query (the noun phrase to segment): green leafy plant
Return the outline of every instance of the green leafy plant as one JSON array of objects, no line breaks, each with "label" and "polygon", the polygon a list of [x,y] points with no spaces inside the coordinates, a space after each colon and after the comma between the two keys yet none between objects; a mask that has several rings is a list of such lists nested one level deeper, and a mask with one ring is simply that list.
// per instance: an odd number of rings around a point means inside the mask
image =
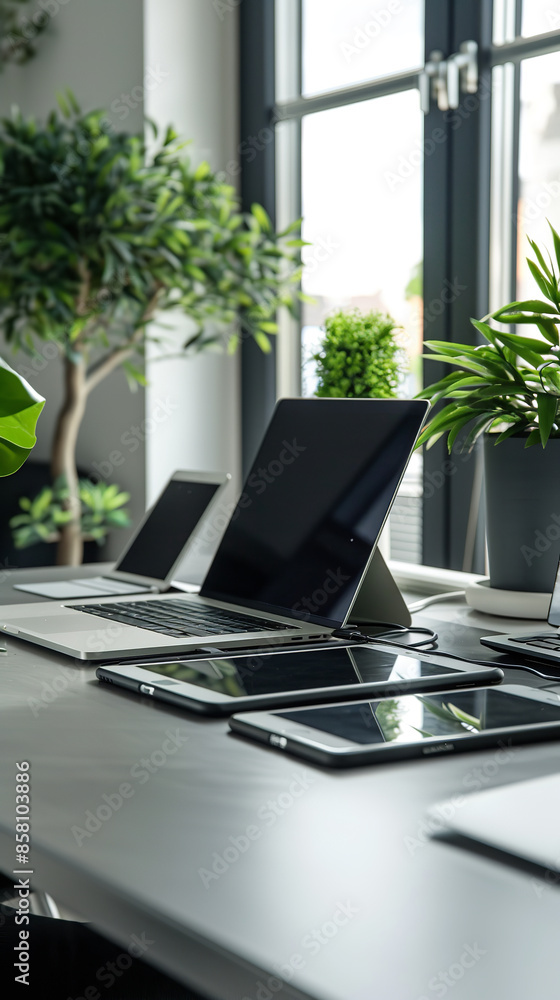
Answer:
[{"label": "green leafy plant", "polygon": [[0,125],[0,329],[13,346],[35,354],[37,341],[55,342],[64,364],[64,395],[54,436],[51,467],[53,481],[63,474],[69,487],[65,508],[73,514],[59,529],[58,563],[78,564],[82,555],[79,494],[75,455],[77,437],[91,391],[116,368],[124,368],[129,380],[143,383],[142,363],[147,341],[157,339],[147,329],[156,312],[178,309],[194,320],[193,332],[182,348],[193,352],[225,343],[232,352],[242,337],[253,336],[263,350],[270,350],[269,335],[276,332],[276,310],[283,305],[295,312],[302,240],[297,237],[298,222],[276,234],[262,206],[254,205],[250,213],[242,214],[234,188],[221,182],[206,163],[192,167],[172,127],[147,150],[143,136],[115,132],[101,110],[82,114],[71,92],[59,98],[61,113],[52,112],[45,125],[16,111]]},{"label": "green leafy plant", "polygon": [[[471,320],[484,342],[476,346],[428,340],[425,345],[433,353],[427,357],[450,364],[456,369],[420,392],[419,396],[430,399],[433,404],[445,399],[452,399],[428,422],[417,444],[433,443],[445,433],[450,452],[460,432],[469,428],[462,447],[471,448],[479,436],[485,432],[495,434],[497,444],[511,436],[526,436],[526,447],[539,444],[544,448],[549,438],[560,437],[560,343],[558,327],[560,320],[560,286],[556,268],[560,270],[560,237],[551,225],[556,267],[550,253],[547,260],[536,242],[529,240],[536,260],[527,258],[529,269],[544,298],[512,302],[479,321]],[[492,326],[489,319],[507,326],[533,327],[529,336],[511,331],[504,332]]]},{"label": "green leafy plant", "polygon": [[[31,6],[29,0],[0,0],[0,72],[6,63],[23,64],[35,55],[35,40],[45,29],[50,21],[50,15],[45,11]],[[26,16],[26,10],[29,10],[30,16]]]},{"label": "green leafy plant", "polygon": [[325,320],[325,334],[318,352],[312,356],[319,380],[316,395],[323,397],[390,398],[396,396],[397,389],[404,362],[403,352],[395,340],[395,332],[398,328],[390,316],[377,312],[362,313],[356,309],[336,311]]},{"label": "green leafy plant", "polygon": [[[11,518],[9,523],[13,533],[15,547],[21,549],[29,547],[39,542],[58,542],[61,532],[72,516],[67,504],[69,492],[64,476],[60,476],[51,487],[45,486],[34,499],[20,498],[19,503],[22,513]],[[112,528],[129,526],[131,522],[128,513],[123,507],[130,498],[130,494],[120,491],[116,484],[94,483],[86,479],[79,479],[79,496],[81,507],[80,528],[83,541],[94,540],[101,545]]]},{"label": "green leafy plant", "polygon": [[35,430],[37,421],[45,402],[25,380],[0,358],[0,476],[7,476],[17,471],[25,461],[36,442]]}]

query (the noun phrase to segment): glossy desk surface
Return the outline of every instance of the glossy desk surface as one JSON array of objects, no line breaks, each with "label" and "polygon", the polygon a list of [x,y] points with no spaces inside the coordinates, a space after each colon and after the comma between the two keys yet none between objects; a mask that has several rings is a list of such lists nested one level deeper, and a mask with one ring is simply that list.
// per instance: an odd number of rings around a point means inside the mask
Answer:
[{"label": "glossy desk surface", "polygon": [[[0,869],[10,872],[16,867],[13,829],[16,761],[30,761],[32,794],[32,865],[36,884],[125,946],[134,934],[150,942],[146,958],[217,1000],[268,1000],[275,997],[303,996],[326,1000],[423,1000],[448,994],[455,999],[557,1000],[560,888],[550,883],[539,890],[532,875],[430,838],[425,812],[435,801],[560,770],[560,742],[514,748],[508,753],[487,751],[331,773],[228,734],[226,722],[181,713],[98,684],[92,669],[15,639],[6,639],[7,653],[0,657]],[[431,608],[431,618],[441,617],[445,646],[466,637],[469,624],[502,631],[512,626],[506,620],[482,618],[458,603]],[[27,599],[11,585],[32,575],[30,570],[7,577],[0,587],[1,602]],[[511,670],[508,681],[546,685],[536,677]]]}]

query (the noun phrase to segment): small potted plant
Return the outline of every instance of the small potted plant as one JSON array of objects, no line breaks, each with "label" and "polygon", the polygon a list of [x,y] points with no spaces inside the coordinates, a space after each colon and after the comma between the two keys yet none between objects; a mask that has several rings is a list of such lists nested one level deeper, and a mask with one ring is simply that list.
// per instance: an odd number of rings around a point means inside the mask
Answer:
[{"label": "small potted plant", "polygon": [[318,351],[310,359],[315,362],[318,383],[315,393],[319,397],[391,398],[396,396],[403,367],[404,353],[395,339],[395,332],[399,329],[391,317],[380,312],[361,313],[358,309],[336,311],[325,319],[325,333]]},{"label": "small potted plant", "polygon": [[[478,346],[429,341],[424,345],[433,353],[427,356],[446,363],[455,369],[418,394],[435,404],[442,400],[447,404],[431,418],[418,441],[429,446],[445,434],[449,451],[463,432],[462,448],[472,448],[479,438],[483,438],[490,586],[497,589],[551,593],[560,550],[560,286],[560,235],[551,227],[554,255],[547,258],[534,241],[529,240],[535,259],[528,259],[528,266],[543,298],[511,302],[479,321],[471,320],[482,339]],[[507,327],[499,330],[491,320]],[[510,329],[518,326],[523,334]]]}]

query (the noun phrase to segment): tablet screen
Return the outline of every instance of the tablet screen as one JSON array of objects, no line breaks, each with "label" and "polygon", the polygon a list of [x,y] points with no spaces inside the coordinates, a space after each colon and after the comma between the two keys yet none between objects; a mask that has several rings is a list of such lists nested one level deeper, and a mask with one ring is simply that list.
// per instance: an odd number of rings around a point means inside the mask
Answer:
[{"label": "tablet screen", "polygon": [[[463,671],[406,656],[359,646],[348,647],[221,658],[201,661],[174,662],[159,664],[145,664],[144,668],[153,673],[198,687],[209,689],[232,698],[243,697],[374,682],[388,682],[451,674]],[[135,663],[135,669],[143,666]]]},{"label": "tablet screen", "polygon": [[560,721],[560,704],[553,705],[491,689],[480,689],[467,692],[448,692],[444,694],[412,695],[375,701],[274,713],[279,717],[365,746],[380,743],[420,743],[431,737],[448,738],[466,737],[487,730]]}]

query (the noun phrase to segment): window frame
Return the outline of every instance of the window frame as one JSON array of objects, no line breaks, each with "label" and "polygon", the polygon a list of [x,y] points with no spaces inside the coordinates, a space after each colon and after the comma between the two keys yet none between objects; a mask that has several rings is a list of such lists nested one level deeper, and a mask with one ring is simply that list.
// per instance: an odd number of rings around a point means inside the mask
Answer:
[{"label": "window frame", "polygon": [[[442,298],[443,289],[455,289],[440,315],[432,317],[423,338],[475,344],[479,339],[469,319],[487,314],[490,296],[490,255],[492,128],[492,70],[499,65],[513,64],[513,129],[504,169],[509,170],[509,206],[501,210],[503,219],[509,210],[507,298],[515,298],[520,92],[520,65],[524,59],[560,50],[560,30],[521,38],[521,0],[504,0],[513,8],[514,38],[498,46],[493,41],[493,0],[425,0],[425,62],[436,48],[446,55],[456,52],[465,39],[477,41],[479,53],[479,87],[477,95],[462,95],[458,112],[440,111],[432,101],[424,120],[425,149],[434,129],[444,129],[445,137],[424,160],[424,244],[423,293],[425,305]],[[262,128],[273,129],[273,139],[250,163],[243,162],[241,193],[245,209],[255,200],[261,201],[274,221],[276,214],[276,124],[291,121],[296,124],[290,164],[292,180],[291,205],[295,216],[301,214],[301,191],[294,178],[301,176],[301,122],[304,115],[417,88],[420,68],[310,97],[301,96],[302,0],[280,0],[280,5],[290,5],[298,52],[299,79],[293,81],[296,97],[275,102],[275,34],[276,0],[243,0],[240,9],[241,142]],[[468,454],[455,447],[450,457],[442,439],[424,453],[423,564],[447,569],[483,573],[485,568],[484,517],[482,507],[482,458],[479,448]],[[248,468],[277,397],[277,390],[298,392],[297,369],[301,341],[299,328],[287,325],[281,332],[288,349],[276,348],[265,357],[251,340],[242,344],[242,414],[244,469]],[[424,360],[424,385],[442,377],[446,370],[442,363]]]}]

